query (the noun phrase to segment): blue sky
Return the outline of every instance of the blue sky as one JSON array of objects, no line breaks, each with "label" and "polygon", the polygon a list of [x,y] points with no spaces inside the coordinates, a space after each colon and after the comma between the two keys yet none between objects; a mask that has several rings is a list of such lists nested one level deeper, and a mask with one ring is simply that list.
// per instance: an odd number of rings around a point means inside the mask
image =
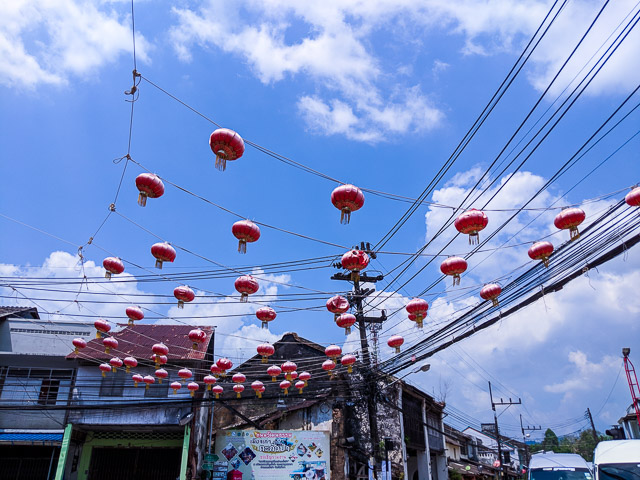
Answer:
[{"label": "blue sky", "polygon": [[[337,179],[371,189],[415,198],[431,180],[489,99],[552,4],[530,1],[460,2],[324,2],[314,6],[284,0],[264,2],[135,2],[138,72],[221,125],[236,130],[242,137]],[[102,222],[115,195],[125,163],[112,161],[126,154],[130,111],[124,91],[130,88],[132,67],[130,3],[60,0],[23,2],[0,6],[1,213],[78,245],[86,243]],[[527,409],[512,409],[503,416],[508,434],[522,412],[527,424],[560,425],[591,408],[601,429],[620,418],[630,399],[623,372],[619,378],[622,345],[638,352],[638,254],[635,250],[491,329],[433,358],[431,371],[407,377],[417,384],[479,421],[491,420],[485,381],[500,379],[499,395],[522,397]],[[376,243],[406,210],[408,204],[368,194],[364,208],[344,227],[328,198],[336,183],[285,165],[251,147],[223,173],[216,170],[207,139],[215,127],[143,80],[134,112],[131,158],[176,184],[251,219],[346,247],[362,240]],[[134,178],[144,170],[129,163],[116,204],[118,214],[111,215],[90,246],[83,248],[87,271],[99,278],[104,249],[155,273],[149,247],[158,240],[137,226],[221,264],[242,270],[246,266],[341,254],[343,249],[263,228],[261,239],[241,258],[229,229],[236,218],[167,184],[165,196],[138,208]],[[499,105],[428,200],[456,206],[520,123],[601,7],[600,2],[570,1]],[[493,209],[520,207],[639,83],[640,37],[635,29],[568,114],[492,204]],[[637,136],[568,195],[564,194],[587,172],[636,133],[639,114],[634,114],[535,201],[536,208],[578,203],[613,192],[618,194],[583,205],[589,217],[606,208],[639,180]],[[196,301],[182,311],[160,304],[152,309],[167,316],[248,315],[214,320],[220,334],[217,347],[239,359],[252,353],[258,340],[272,340],[289,330],[324,344],[346,340],[325,312],[281,313],[266,334],[253,316],[256,305],[242,306],[225,298],[213,304]],[[0,262],[5,276],[79,277],[77,248],[1,217]],[[631,1],[608,6],[533,118],[537,120],[629,13],[638,10]],[[327,268],[262,277],[262,293],[282,295],[272,303],[308,307],[324,304],[322,300],[283,302],[292,293],[315,291],[320,299],[347,286],[328,280],[333,271]],[[414,253],[445,221],[451,210],[422,206],[384,250]],[[525,246],[497,251],[462,281],[479,285],[505,275],[528,260]],[[136,294],[170,295],[175,285],[169,282],[90,286],[102,299],[125,298],[136,304]],[[469,302],[478,302],[478,289],[457,301],[449,284],[442,283],[436,296],[428,297],[434,324]],[[57,295],[70,302],[38,301],[49,312],[122,315],[124,305],[72,303],[75,293]],[[400,306],[438,276],[437,261],[383,306]],[[551,210],[510,242],[528,242],[555,232]],[[162,273],[210,269],[213,264],[179,250],[176,262]],[[197,290],[233,295],[233,277],[189,283]],[[526,212],[490,245],[497,248],[538,213]],[[410,344],[422,336],[405,319],[382,335],[402,332]],[[404,257],[383,253],[371,267],[385,273]],[[466,253],[466,239],[458,238],[446,253]],[[503,212],[492,212],[488,232],[507,217]],[[558,428],[558,434],[579,430],[584,421]],[[127,263],[127,275],[150,275]],[[435,249],[453,236],[452,229],[434,244]],[[349,337],[344,349],[356,349],[355,337]],[[503,183],[514,168],[493,179]],[[556,245],[564,240],[563,232],[552,237]],[[4,303],[29,304],[25,298]],[[424,265],[420,259],[407,275]]]}]

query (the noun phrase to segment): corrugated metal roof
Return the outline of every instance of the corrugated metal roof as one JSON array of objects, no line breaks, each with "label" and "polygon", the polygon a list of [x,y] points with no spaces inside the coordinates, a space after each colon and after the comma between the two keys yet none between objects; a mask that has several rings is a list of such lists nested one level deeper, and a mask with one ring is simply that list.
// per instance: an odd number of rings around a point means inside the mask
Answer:
[{"label": "corrugated metal roof", "polygon": [[27,307],[5,306],[0,306],[0,318],[19,313],[24,312],[30,312],[32,318],[39,318],[36,307]]},{"label": "corrugated metal roof", "polygon": [[[168,360],[204,360],[210,342],[213,336],[214,328],[209,326],[203,326],[144,324],[137,324],[132,326],[127,326],[111,335],[119,342],[118,349],[106,355],[102,340],[95,338],[88,342],[87,348],[78,354],[72,353],[67,355],[67,359],[84,358],[106,360],[111,358],[115,355],[122,356],[131,356],[141,359],[150,359],[152,354],[152,346],[157,343],[164,343],[169,349]],[[188,336],[189,331],[195,328],[200,328],[207,334],[204,342],[198,345],[197,350],[192,349],[192,343]]]}]

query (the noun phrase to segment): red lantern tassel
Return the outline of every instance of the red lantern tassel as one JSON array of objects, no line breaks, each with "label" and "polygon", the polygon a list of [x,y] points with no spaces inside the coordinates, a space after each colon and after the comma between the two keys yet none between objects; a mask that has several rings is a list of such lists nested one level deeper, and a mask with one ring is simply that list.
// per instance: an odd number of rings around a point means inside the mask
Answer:
[{"label": "red lantern tassel", "polygon": [[287,395],[288,395],[288,389],[284,389],[284,394]]},{"label": "red lantern tassel", "polygon": [[542,259],[544,266],[548,268],[549,266],[549,257],[542,257]]},{"label": "red lantern tassel", "polygon": [[360,276],[359,271],[354,270],[351,274],[351,280],[355,282],[358,281],[359,281]]},{"label": "red lantern tassel", "polygon": [[350,327],[346,327],[345,330],[345,335],[349,335],[351,333],[351,329]]},{"label": "red lantern tassel", "polygon": [[224,150],[221,150],[217,152],[216,157],[215,168],[221,171],[225,171],[226,169],[226,156],[224,152]]},{"label": "red lantern tassel", "polygon": [[263,356],[261,362],[262,364],[263,362],[263,364],[268,362],[268,357],[264,356]]},{"label": "red lantern tassel", "polygon": [[110,279],[111,279],[111,273],[107,271],[105,273],[105,278]]},{"label": "red lantern tassel", "polygon": [[471,245],[478,244],[479,242],[479,234],[478,232],[474,232],[469,234],[469,244]]},{"label": "red lantern tassel", "polygon": [[497,298],[493,298],[492,300],[493,304],[493,306],[498,306],[499,304],[498,300]]},{"label": "red lantern tassel", "polygon": [[238,252],[242,254],[245,254],[246,252],[246,240],[242,239],[240,239],[238,245]]},{"label": "red lantern tassel", "polygon": [[183,309],[184,307],[184,302],[181,300],[179,300],[178,303],[178,308]]},{"label": "red lantern tassel", "polygon": [[141,192],[140,191],[138,198],[138,205],[142,207],[144,207],[146,206],[146,202],[147,196],[145,193]]},{"label": "red lantern tassel", "polygon": [[163,261],[159,259],[156,259],[155,267],[159,269],[162,269]]},{"label": "red lantern tassel", "polygon": [[239,392],[237,392],[237,398],[241,398],[241,393]]},{"label": "red lantern tassel", "polygon": [[351,211],[347,208],[343,208],[341,211],[341,224],[349,224],[350,220],[350,215]]},{"label": "red lantern tassel", "polygon": [[580,234],[577,227],[570,227],[570,240],[572,241],[577,240],[580,236]]},{"label": "red lantern tassel", "polygon": [[242,292],[240,301],[244,303],[246,303],[248,300],[248,295],[247,293],[243,293]]},{"label": "red lantern tassel", "polygon": [[256,394],[257,392],[257,397],[260,398],[262,398],[261,394],[262,396],[261,392],[257,391]]}]

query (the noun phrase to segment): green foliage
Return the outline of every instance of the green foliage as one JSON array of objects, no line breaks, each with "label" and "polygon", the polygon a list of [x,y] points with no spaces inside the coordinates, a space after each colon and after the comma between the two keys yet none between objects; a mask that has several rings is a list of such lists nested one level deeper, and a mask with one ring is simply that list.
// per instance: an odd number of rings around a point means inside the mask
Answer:
[{"label": "green foliage", "polygon": [[449,480],[462,480],[463,477],[462,476],[459,472],[451,470],[449,470]]},{"label": "green foliage", "polygon": [[[547,429],[545,433],[545,437],[541,443],[530,445],[529,450],[531,454],[543,451],[548,451],[552,450],[556,453],[576,453],[582,456],[588,462],[593,461],[593,452],[597,443],[593,436],[592,429],[582,431],[579,435],[572,435],[564,436],[559,439],[551,429]],[[602,441],[608,439],[606,436],[598,435],[598,441]]]},{"label": "green foliage", "polygon": [[545,432],[544,438],[542,442],[542,448],[545,450],[554,450],[554,448],[558,448],[560,446],[558,438],[556,434],[549,427]]}]

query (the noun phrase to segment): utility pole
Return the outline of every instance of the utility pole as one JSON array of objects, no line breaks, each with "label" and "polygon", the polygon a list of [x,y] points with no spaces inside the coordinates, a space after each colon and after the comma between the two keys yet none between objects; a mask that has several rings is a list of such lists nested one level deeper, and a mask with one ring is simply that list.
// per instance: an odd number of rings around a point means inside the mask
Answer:
[{"label": "utility pole", "polygon": [[520,414],[520,418],[521,430],[523,437],[523,441],[525,449],[525,461],[526,465],[528,465],[530,460],[529,455],[528,446],[526,442],[526,437],[525,430],[528,431],[532,431],[541,430],[541,426],[535,426],[531,427],[527,425],[527,427],[523,427],[522,414]]},{"label": "utility pole", "polygon": [[589,408],[587,408],[586,412],[586,416],[589,418],[592,429],[592,433],[594,440],[596,443],[597,444],[599,440],[597,435],[593,420],[592,415]]},{"label": "utility pole", "polygon": [[489,390],[492,407],[494,413],[494,417],[495,431],[498,450],[498,460],[500,464],[499,471],[499,478],[503,478],[503,461],[500,436],[498,423],[496,410],[496,406],[507,406],[507,408],[512,405],[521,404],[521,398],[516,402],[512,401],[510,397],[508,402],[504,402],[501,397],[500,402],[494,402],[492,394],[491,382],[489,380]]},{"label": "utility pole", "polygon": [[[365,298],[376,290],[369,288],[361,289],[361,283],[375,283],[384,279],[383,275],[372,277],[360,272],[359,277],[352,280],[351,274],[339,272],[333,275],[330,279],[344,281],[353,281],[353,291],[346,296],[354,311],[360,336],[362,355],[362,361],[364,366],[363,373],[366,383],[371,390],[366,396],[373,454],[377,464],[380,463],[381,456],[379,450],[379,438],[375,400],[377,396],[377,385],[372,370],[372,364],[366,332],[367,325],[380,324],[386,320],[386,315],[384,309],[380,317],[365,316],[363,303]],[[376,259],[376,253],[371,250],[370,243],[361,242],[359,246],[352,247],[356,250],[361,250],[368,254],[372,259]],[[339,262],[333,266],[340,269],[344,268]],[[378,479],[377,472],[374,466],[374,477]]]}]

